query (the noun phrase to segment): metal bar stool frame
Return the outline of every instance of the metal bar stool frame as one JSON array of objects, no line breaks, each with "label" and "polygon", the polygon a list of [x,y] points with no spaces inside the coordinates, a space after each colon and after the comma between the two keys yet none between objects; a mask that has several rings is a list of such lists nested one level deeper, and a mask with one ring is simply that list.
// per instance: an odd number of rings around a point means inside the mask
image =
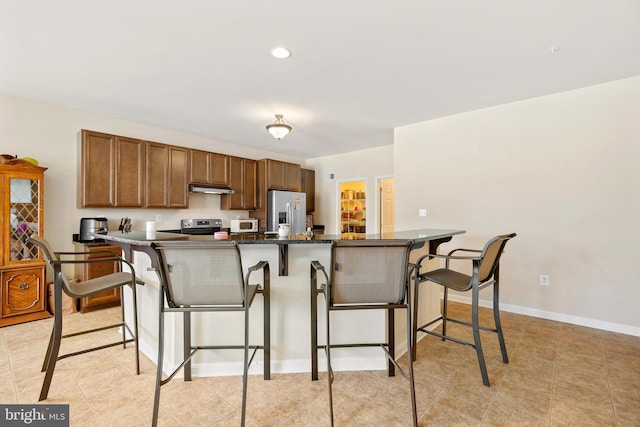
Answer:
[{"label": "metal bar stool frame", "polygon": [[[114,252],[108,250],[96,251],[92,253],[105,253],[112,256],[95,259],[61,259],[65,256],[86,256],[85,252],[61,252],[53,251],[48,241],[42,237],[34,234],[27,240],[37,246],[43,253],[46,263],[53,273],[54,322],[41,371],[46,373],[39,397],[39,401],[47,399],[57,361],[70,357],[120,345],[125,349],[127,343],[133,342],[135,347],[136,374],[140,374],[137,303],[136,285],[141,285],[145,283],[136,278],[135,270],[132,264]],[[122,322],[63,335],[62,292],[74,298],[80,298],[90,296],[108,290],[129,285],[132,290],[133,319],[134,327],[133,332],[125,320],[124,292],[120,292]],[[62,266],[66,264],[87,264],[105,262],[126,264],[131,272],[119,272],[77,283],[71,283],[62,271]],[[121,328],[123,340],[60,355],[60,350],[62,339],[101,331],[116,328]]]},{"label": "metal bar stool frame", "polygon": [[[412,267],[409,263],[409,253],[415,241],[389,240],[370,241],[335,241],[332,246],[332,275],[328,275],[323,265],[317,261],[312,261],[310,269],[311,291],[312,357],[317,373],[317,350],[324,350],[326,355],[328,389],[331,425],[334,426],[334,418],[332,384],[334,380],[334,373],[331,367],[331,349],[353,347],[380,347],[384,352],[388,362],[388,376],[394,376],[396,368],[409,383],[413,426],[417,426],[417,410],[413,369],[411,299],[411,294],[409,286]],[[344,269],[354,267],[339,261],[347,259],[340,256],[341,251],[355,252],[362,251],[403,251],[399,263],[393,267],[397,274],[396,287],[386,282],[388,286],[386,294],[363,298],[361,293],[368,285],[375,294],[374,284],[358,280],[350,283],[361,289],[354,294],[343,293],[341,297],[336,298],[337,287],[341,285],[336,279]],[[332,344],[330,337],[330,311],[343,311],[346,310],[385,310],[387,315],[387,342],[343,344]],[[399,308],[406,310],[407,333],[407,354],[408,366],[406,372],[398,364],[395,358],[394,321],[394,310]],[[319,293],[325,296],[326,345],[317,344],[317,300]],[[356,255],[356,270],[375,266],[367,263],[366,255],[358,261]],[[325,282],[319,285],[319,273]]]},{"label": "metal bar stool frame", "polygon": [[[413,360],[416,356],[417,333],[421,332],[439,337],[443,340],[449,340],[475,349],[484,386],[490,386],[480,335],[481,330],[497,333],[501,351],[502,359],[505,364],[509,362],[500,319],[499,308],[499,262],[506,243],[517,235],[513,233],[494,237],[487,242],[482,250],[459,248],[450,251],[447,255],[427,254],[420,257],[416,262],[414,293],[415,306],[413,312],[413,320],[415,327],[413,331]],[[420,284],[429,281],[444,287],[442,314],[424,325],[418,326],[418,302]],[[458,319],[450,318],[447,313],[449,289],[460,291],[472,291],[472,321],[468,322]],[[493,313],[495,328],[480,325],[479,318],[479,291],[493,285]],[[474,341],[470,342],[447,335],[447,322],[451,322],[472,328]],[[431,271],[420,273],[420,264],[426,258],[439,258],[445,260],[445,267]],[[463,260],[472,262],[472,272],[470,276],[450,269],[450,260]],[[429,326],[442,320],[442,333],[431,330]],[[457,252],[477,253],[477,256],[467,256],[453,255]]]},{"label": "metal bar stool frame", "polygon": [[[242,265],[239,250],[235,241],[203,241],[183,242],[167,241],[165,242],[155,242],[149,247],[137,248],[151,255],[153,268],[160,278],[161,288],[159,295],[159,326],[157,370],[152,425],[157,426],[161,386],[169,382],[180,370],[184,368],[184,381],[191,381],[191,359],[199,350],[215,350],[230,349],[243,350],[243,385],[241,415],[241,425],[245,426],[246,414],[248,371],[257,351],[262,349],[264,356],[263,374],[265,380],[270,380],[270,269],[268,261],[261,261],[248,268],[246,276],[242,277]],[[182,304],[176,301],[171,274],[174,266],[166,254],[172,251],[184,251],[182,250],[200,251],[205,250],[234,251],[240,268],[239,274],[242,285],[242,302],[238,304],[225,303],[217,304]],[[244,345],[191,345],[191,312],[231,312],[239,311],[244,313]],[[164,326],[164,313],[183,312],[184,360],[163,380]],[[255,294],[263,294],[263,319],[264,325],[262,345],[249,345],[249,313]],[[262,270],[263,281],[262,286],[248,284],[252,273]],[[202,277],[201,283],[210,284],[206,277]],[[253,351],[249,357],[249,350]]]}]

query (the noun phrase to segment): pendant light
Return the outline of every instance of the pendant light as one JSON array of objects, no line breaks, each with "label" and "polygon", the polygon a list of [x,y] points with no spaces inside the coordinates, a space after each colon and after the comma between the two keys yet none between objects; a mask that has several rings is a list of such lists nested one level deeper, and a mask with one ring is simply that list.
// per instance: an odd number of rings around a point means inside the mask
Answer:
[{"label": "pendant light", "polygon": [[292,127],[286,124],[283,119],[283,115],[279,114],[275,114],[276,120],[273,124],[266,125],[267,131],[275,138],[279,140],[281,139],[290,133],[292,129]]}]

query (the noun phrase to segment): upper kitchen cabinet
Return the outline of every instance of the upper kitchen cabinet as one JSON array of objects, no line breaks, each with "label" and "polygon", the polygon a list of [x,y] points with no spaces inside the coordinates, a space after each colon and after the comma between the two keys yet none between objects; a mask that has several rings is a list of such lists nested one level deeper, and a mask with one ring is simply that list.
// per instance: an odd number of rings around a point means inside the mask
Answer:
[{"label": "upper kitchen cabinet", "polygon": [[116,207],[143,207],[145,202],[144,195],[145,163],[145,141],[123,137],[117,137],[116,142],[115,197]]},{"label": "upper kitchen cabinet", "polygon": [[301,191],[301,169],[300,165],[269,159],[265,159],[266,181],[267,189],[273,189],[295,191]]},{"label": "upper kitchen cabinet", "polygon": [[145,141],[86,130],[82,130],[80,148],[80,165],[79,170],[80,176],[78,181],[79,195],[79,207],[143,207],[145,202],[144,197],[145,155]]},{"label": "upper kitchen cabinet", "polygon": [[301,191],[302,187],[302,170],[300,165],[269,159],[259,159],[257,163],[256,194],[256,208],[250,212],[250,216],[259,220],[259,228],[266,228],[267,210],[267,198],[268,190],[272,189],[294,191]]},{"label": "upper kitchen cabinet", "polygon": [[190,173],[190,183],[208,184],[224,187],[230,187],[230,157],[227,155],[192,149],[189,151]]},{"label": "upper kitchen cabinet", "polygon": [[85,130],[81,130],[80,159],[78,186],[78,201],[79,207],[115,207],[115,144],[116,136]]},{"label": "upper kitchen cabinet", "polygon": [[81,130],[80,159],[78,186],[79,192],[78,198],[80,207],[142,208],[146,207],[157,208],[188,208],[189,150],[186,148],[86,130]]},{"label": "upper kitchen cabinet", "polygon": [[306,209],[307,213],[312,213],[315,209],[315,171],[307,169],[301,169],[302,179],[302,192],[306,193]]},{"label": "upper kitchen cabinet", "polygon": [[188,208],[188,201],[188,149],[186,148],[151,142],[146,143],[146,153],[146,207],[157,208]]},{"label": "upper kitchen cabinet", "polygon": [[230,156],[230,188],[234,190],[234,194],[223,194],[221,197],[221,209],[230,210],[251,210],[256,209],[256,178],[257,168],[256,161],[254,160]]}]

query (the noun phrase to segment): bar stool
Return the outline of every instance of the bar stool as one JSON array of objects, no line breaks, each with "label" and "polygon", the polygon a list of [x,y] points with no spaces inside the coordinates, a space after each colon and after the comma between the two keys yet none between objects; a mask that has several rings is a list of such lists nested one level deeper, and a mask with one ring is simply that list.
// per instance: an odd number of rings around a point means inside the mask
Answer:
[{"label": "bar stool", "polygon": [[[244,279],[240,253],[235,241],[212,241],[160,241],[152,243],[152,248],[156,255],[152,261],[160,279],[162,290],[159,294],[159,326],[157,370],[152,425],[157,426],[161,386],[167,384],[183,367],[185,371],[185,381],[191,380],[190,367],[191,360],[198,350],[243,349],[243,379],[241,425],[245,424],[246,410],[248,369],[258,349],[262,349],[264,356],[263,376],[265,380],[270,380],[270,270],[268,261],[261,261],[248,268],[248,272]],[[191,345],[191,334],[190,325],[192,312],[229,312],[231,311],[244,312],[244,345]],[[184,348],[185,360],[163,380],[164,324],[165,313],[182,312],[184,323]],[[256,294],[263,294],[263,345],[249,345],[249,312]],[[250,274],[262,270],[262,286],[249,284]],[[248,350],[252,350],[251,357]]]},{"label": "bar stool", "polygon": [[[499,262],[506,243],[517,235],[513,233],[494,237],[487,242],[482,250],[461,248],[452,250],[446,255],[430,254],[424,255],[416,261],[417,269],[415,284],[414,330],[413,335],[413,360],[416,356],[415,344],[417,339],[417,333],[421,332],[440,337],[443,341],[448,340],[475,348],[484,386],[490,386],[480,336],[480,329],[498,334],[503,363],[509,362],[501,325],[499,311]],[[419,288],[421,284],[428,281],[444,286],[443,307],[441,316],[421,326],[417,326]],[[462,292],[471,290],[472,296],[472,323],[448,317],[447,310],[449,289]],[[493,309],[495,328],[480,325],[478,317],[479,291],[493,285]],[[474,343],[469,342],[447,335],[447,325],[448,321],[470,327],[473,331]],[[446,259],[445,268],[419,273],[420,262],[427,257]],[[451,260],[471,261],[472,275],[467,275],[448,268]],[[427,328],[442,319],[442,334]],[[477,256],[465,256],[453,255],[457,252],[477,253]]]},{"label": "bar stool", "polygon": [[[54,285],[54,323],[42,369],[46,373],[39,397],[40,401],[47,399],[51,382],[57,361],[66,358],[122,344],[125,349],[127,343],[134,342],[135,346],[136,374],[140,373],[138,334],[138,324],[136,284],[141,285],[145,283],[136,278],[133,266],[123,258],[110,251],[105,251],[113,256],[95,259],[61,259],[62,256],[85,255],[81,252],[54,252],[46,238],[34,234],[27,240],[41,249],[48,266],[53,273]],[[125,310],[123,292],[120,293],[121,299],[122,321],[115,324],[86,330],[62,336],[63,317],[62,308],[62,291],[73,298],[80,298],[90,296],[105,291],[117,288],[122,288],[127,285],[132,289],[133,301],[133,315],[134,331],[131,330],[125,320]],[[61,339],[105,330],[113,328],[122,328],[122,340],[62,355],[59,355]],[[130,272],[121,271],[81,282],[74,283],[69,280],[62,270],[62,264],[85,264],[98,262],[120,263],[120,271],[123,264],[128,265]],[[127,339],[127,332],[132,337]]]},{"label": "bar stool", "polygon": [[[333,242],[330,276],[324,266],[317,261],[311,262],[312,369],[317,371],[317,352],[320,348],[325,350],[327,362],[327,371],[331,426],[334,422],[332,386],[334,375],[331,365],[331,354],[333,348],[358,347],[380,347],[387,357],[389,376],[393,376],[396,367],[403,377],[408,380],[412,412],[412,424],[417,427],[417,412],[413,371],[412,344],[411,296],[409,290],[409,253],[414,242],[397,240],[355,241],[343,240]],[[330,324],[330,312],[340,310],[385,310],[387,314],[387,338],[385,342],[368,343],[331,343]],[[407,337],[407,352],[408,366],[406,372],[399,366],[395,358],[394,321],[394,309],[406,309]],[[325,346],[317,344],[317,294],[324,295],[326,303],[326,342]],[[318,278],[318,272],[324,280]]]}]

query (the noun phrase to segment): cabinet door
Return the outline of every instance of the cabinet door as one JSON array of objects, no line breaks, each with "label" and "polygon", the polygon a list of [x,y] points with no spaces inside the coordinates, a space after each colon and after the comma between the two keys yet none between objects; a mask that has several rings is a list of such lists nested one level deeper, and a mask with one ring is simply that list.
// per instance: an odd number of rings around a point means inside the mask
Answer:
[{"label": "cabinet door", "polygon": [[145,141],[122,137],[116,137],[116,152],[115,193],[115,205],[118,207],[143,207],[145,202],[144,198],[145,158]]},{"label": "cabinet door", "polygon": [[274,189],[287,190],[285,162],[268,159],[266,161],[267,189]]},{"label": "cabinet door", "polygon": [[229,172],[230,182],[229,184],[230,188],[234,190],[234,194],[222,195],[221,198],[221,208],[229,210],[238,209],[243,209],[244,207],[243,201],[244,181],[244,159],[238,157],[230,156],[229,159]]},{"label": "cabinet door", "polygon": [[226,187],[230,185],[230,156],[216,153],[210,153],[210,184],[215,185],[219,185],[223,187]]},{"label": "cabinet door", "polygon": [[[46,300],[44,281],[44,267],[40,267],[5,270],[1,272],[2,300],[2,311],[1,316],[4,321],[6,317],[21,316],[37,313],[45,312]],[[25,321],[30,319],[24,318]]]},{"label": "cabinet door", "polygon": [[116,137],[112,135],[83,130],[81,141],[81,159],[79,183],[79,201],[80,207],[115,207],[115,143]]},{"label": "cabinet door", "polygon": [[222,187],[226,187],[230,186],[230,156],[221,154],[192,149],[190,152],[190,158],[189,162],[190,168],[190,183],[196,183],[218,185]]},{"label": "cabinet door", "polygon": [[190,156],[190,182],[195,183],[208,184],[210,174],[209,170],[211,153],[199,150],[192,149],[189,154]]},{"label": "cabinet door", "polygon": [[256,189],[257,185],[256,180],[257,171],[256,160],[244,159],[244,169],[243,208],[249,210],[257,209],[256,194]]},{"label": "cabinet door", "polygon": [[[120,305],[120,289],[118,288],[99,293],[88,297],[83,297],[80,302],[80,310],[82,313],[115,306]],[[78,279],[82,281],[104,276],[118,271],[118,264],[114,262],[95,262],[93,263],[81,264],[84,268],[83,274]],[[100,252],[96,252],[108,250],[119,254],[121,252],[120,248],[111,246],[88,247],[86,259],[91,260],[110,257],[110,253]]]},{"label": "cabinet door", "polygon": [[168,195],[168,186],[169,154],[168,146],[162,144],[147,142],[146,147],[146,207],[167,207],[169,198]]},{"label": "cabinet door", "polygon": [[301,169],[302,175],[302,192],[306,193],[306,209],[308,213],[315,211],[315,171],[307,169]]},{"label": "cabinet door", "polygon": [[0,197],[2,213],[0,215],[0,233],[2,252],[0,256],[0,265],[11,266],[22,266],[26,264],[43,263],[37,246],[27,241],[28,237],[34,233],[42,234],[44,230],[43,225],[44,214],[43,197],[43,176],[39,174],[15,171],[10,173],[1,174],[3,184]]},{"label": "cabinet door", "polygon": [[224,195],[221,196],[221,209],[231,210],[236,209],[250,210],[256,208],[256,161],[237,157],[229,156],[230,166],[230,186],[235,192],[234,194]]},{"label": "cabinet door", "polygon": [[188,150],[184,148],[171,146],[168,148],[169,162],[169,170],[168,207],[175,208],[188,208]]},{"label": "cabinet door", "polygon": [[285,163],[286,189],[290,191],[301,191],[301,169],[300,165],[289,163]]}]

